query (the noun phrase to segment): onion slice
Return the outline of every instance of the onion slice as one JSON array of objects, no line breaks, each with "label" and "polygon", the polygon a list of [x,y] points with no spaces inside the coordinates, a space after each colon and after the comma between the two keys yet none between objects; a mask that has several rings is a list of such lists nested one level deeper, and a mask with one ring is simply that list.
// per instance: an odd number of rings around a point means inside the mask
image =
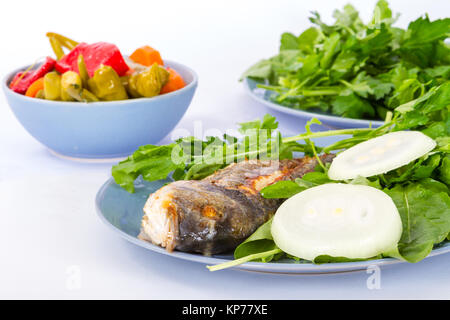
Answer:
[{"label": "onion slice", "polygon": [[353,179],[359,176],[368,177],[385,173],[403,166],[417,159],[426,154],[435,148],[436,144],[434,140],[422,133],[417,131],[398,131],[390,133],[368,140],[346,150],[336,156],[331,164],[328,173],[329,178],[333,180],[340,180]]},{"label": "onion slice", "polygon": [[330,183],[311,188],[299,193],[285,201],[279,208],[274,216],[271,228],[271,232],[276,245],[285,252],[297,257],[313,261],[317,256],[324,255],[354,259],[367,259],[389,251],[395,248],[402,234],[402,222],[397,209],[392,199],[385,193],[375,188],[369,186],[334,183]]}]

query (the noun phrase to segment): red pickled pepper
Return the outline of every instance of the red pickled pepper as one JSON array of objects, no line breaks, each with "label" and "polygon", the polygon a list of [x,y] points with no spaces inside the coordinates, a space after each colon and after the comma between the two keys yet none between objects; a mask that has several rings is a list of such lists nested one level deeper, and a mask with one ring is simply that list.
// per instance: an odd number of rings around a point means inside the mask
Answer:
[{"label": "red pickled pepper", "polygon": [[116,71],[119,76],[123,76],[129,69],[128,65],[126,64],[120,51],[116,45],[104,42],[98,42],[92,44],[80,43],[66,55],[56,62],[55,68],[58,72],[63,73],[69,71],[73,71],[78,72],[78,65],[77,60],[79,55],[82,54],[84,59],[89,76],[92,77],[97,69],[103,64],[111,67]]},{"label": "red pickled pepper", "polygon": [[17,93],[24,94],[32,83],[54,69],[56,61],[50,57],[46,57],[46,59],[43,64],[42,64],[36,69],[27,71],[24,75],[24,72],[18,72],[14,77],[10,84],[10,88]]}]

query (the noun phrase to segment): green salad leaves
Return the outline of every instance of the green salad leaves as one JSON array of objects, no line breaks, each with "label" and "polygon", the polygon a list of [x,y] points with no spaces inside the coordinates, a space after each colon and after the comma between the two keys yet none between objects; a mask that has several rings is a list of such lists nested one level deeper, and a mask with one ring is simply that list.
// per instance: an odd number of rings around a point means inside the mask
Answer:
[{"label": "green salad leaves", "polygon": [[426,15],[410,23],[406,30],[392,26],[398,16],[393,15],[386,1],[380,0],[375,7],[372,20],[365,25],[352,5],[346,5],[342,11],[334,11],[335,24],[328,25],[322,21],[319,13],[314,11],[310,20],[314,25],[297,36],[291,33],[282,33],[279,54],[269,59],[262,60],[248,69],[242,76],[251,78],[260,82],[259,87],[273,92],[270,98],[279,104],[296,109],[310,109],[351,118],[366,119],[384,119],[387,112],[401,105],[422,97],[442,83],[448,83],[450,75],[450,45],[444,42],[450,35],[450,18],[432,21]]}]

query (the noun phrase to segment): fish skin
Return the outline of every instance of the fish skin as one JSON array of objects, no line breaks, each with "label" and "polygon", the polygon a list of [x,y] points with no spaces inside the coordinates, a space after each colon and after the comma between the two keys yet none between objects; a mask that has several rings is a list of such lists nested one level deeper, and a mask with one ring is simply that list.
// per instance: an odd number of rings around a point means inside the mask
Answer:
[{"label": "fish skin", "polygon": [[[257,228],[270,219],[285,199],[264,199],[259,192],[262,188],[281,180],[291,180],[302,177],[305,173],[313,171],[317,164],[317,159],[310,157],[272,161],[250,160],[234,163],[201,180],[182,180],[173,182],[165,186],[150,196],[144,209],[146,214],[151,210],[161,209],[167,216],[166,222],[168,223],[167,234],[161,237],[165,240],[159,243],[151,235],[148,228],[156,228],[152,224],[152,220],[144,214],[141,231],[139,238],[164,247],[169,251],[176,250],[188,252],[196,252],[209,255],[227,252],[232,250],[252,234]],[[168,208],[152,208],[156,203],[155,199],[161,195]],[[330,154],[321,156],[322,162],[330,162],[335,155]]]}]

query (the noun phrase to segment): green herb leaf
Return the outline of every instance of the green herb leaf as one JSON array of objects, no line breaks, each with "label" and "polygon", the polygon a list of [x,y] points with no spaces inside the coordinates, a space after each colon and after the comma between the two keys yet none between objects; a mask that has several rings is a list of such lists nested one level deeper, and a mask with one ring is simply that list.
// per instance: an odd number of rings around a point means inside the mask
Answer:
[{"label": "green herb leaf", "polygon": [[432,250],[434,245],[443,241],[448,235],[450,228],[450,199],[448,194],[444,192],[436,192],[436,190],[432,190],[419,183],[412,183],[405,186],[397,185],[390,190],[384,190],[394,201],[399,211],[402,220],[403,228],[402,236],[398,246],[399,253],[404,259],[410,262],[416,262],[421,260],[427,256]]}]

